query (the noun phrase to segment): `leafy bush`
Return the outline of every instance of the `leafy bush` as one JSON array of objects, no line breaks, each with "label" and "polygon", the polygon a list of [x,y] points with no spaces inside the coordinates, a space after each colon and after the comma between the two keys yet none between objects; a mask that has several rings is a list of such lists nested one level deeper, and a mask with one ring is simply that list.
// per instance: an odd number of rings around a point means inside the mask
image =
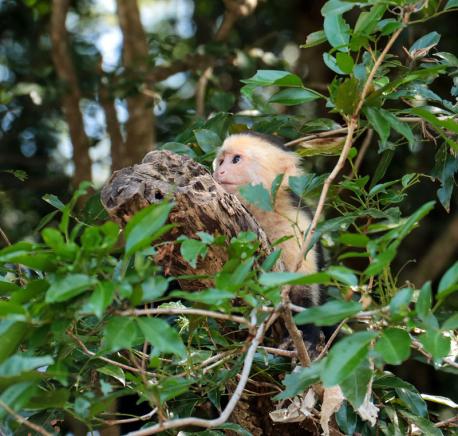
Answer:
[{"label": "leafy bush", "polygon": [[[17,432],[25,416],[26,424],[42,434],[51,431],[68,413],[93,428],[126,420],[148,421],[149,432],[193,425],[245,432],[240,426],[225,422],[250,376],[271,388],[273,400],[305,401],[308,387],[321,383],[325,389],[321,418],[327,414],[326,394],[337,396],[336,423],[344,434],[405,434],[419,431],[431,435],[447,431],[448,422],[440,422],[428,410],[426,400],[452,409],[458,406],[449,398],[426,395],[385,368],[415,359],[431,365],[435,370],[456,373],[456,332],[458,316],[447,309],[446,301],[458,288],[458,261],[447,270],[436,287],[428,281],[418,290],[413,283],[400,283],[391,266],[405,240],[436,205],[429,200],[408,216],[401,210],[410,190],[425,174],[407,172],[394,180],[383,180],[396,147],[408,146],[412,150],[433,136],[437,145],[436,161],[430,171],[442,184],[436,195],[444,208],[450,208],[458,146],[452,136],[458,132],[455,104],[430,89],[436,79],[456,76],[458,61],[454,54],[434,51],[441,37],[436,31],[421,37],[406,51],[407,61],[388,53],[405,27],[456,9],[456,1],[390,1],[352,2],[329,0],[323,8],[324,30],[308,36],[305,47],[327,42],[332,46],[323,61],[336,74],[327,97],[305,87],[298,76],[286,71],[261,70],[245,81],[241,92],[255,107],[271,114],[254,119],[221,113],[191,127],[162,148],[185,153],[208,165],[223,137],[250,124],[257,131],[286,133],[304,155],[339,154],[339,159],[332,173],[319,176],[312,174],[290,180],[290,188],[305,199],[320,198],[312,230],[304,238],[306,247],[320,238],[333,254],[333,261],[324,271],[311,275],[272,271],[278,251],[262,261],[257,250],[259,244],[254,234],[245,233],[229,241],[202,232],[196,239],[179,238],[182,255],[193,267],[213,243],[225,246],[229,257],[223,269],[214,276],[214,287],[191,293],[177,289],[173,277],[166,277],[152,258],[170,228],[166,219],[174,204],[166,202],[143,209],[128,223],[121,241],[119,227],[111,222],[95,223],[74,213],[74,206],[87,189],[83,184],[66,206],[53,197],[46,197],[61,213],[58,226],[47,225],[41,232],[41,242],[19,242],[0,250],[0,333],[0,418],[4,432]],[[282,310],[281,289],[294,284],[324,284],[329,290],[330,298],[323,306],[297,310],[296,324],[337,325],[342,337],[307,367],[296,366],[296,353],[282,350],[269,337],[263,338],[267,323]],[[340,114],[346,125],[337,127],[330,118],[303,124],[300,117],[276,115],[272,104],[295,105],[323,99],[330,111]],[[372,177],[358,175],[358,151],[352,146],[357,138],[373,130],[377,135],[381,162]],[[143,417],[120,417],[115,421],[107,411],[116,399],[134,394],[152,410]],[[275,196],[261,187],[245,187],[242,195],[262,208],[270,209]],[[313,139],[346,134],[327,148],[309,145]],[[329,187],[347,159],[352,167],[353,173]],[[334,218],[318,221],[325,202],[337,212]],[[359,16],[351,28],[343,14],[356,9]],[[364,266],[358,270],[348,267],[348,259],[361,259]]]}]

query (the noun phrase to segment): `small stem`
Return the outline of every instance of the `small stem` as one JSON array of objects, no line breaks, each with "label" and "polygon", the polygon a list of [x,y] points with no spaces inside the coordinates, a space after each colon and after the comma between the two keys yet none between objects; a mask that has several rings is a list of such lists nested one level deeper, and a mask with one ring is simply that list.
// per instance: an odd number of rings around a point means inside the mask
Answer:
[{"label": "small stem", "polygon": [[42,427],[36,424],[31,422],[27,419],[17,413],[9,406],[2,400],[0,400],[0,407],[1,407],[14,418],[17,422],[26,426],[38,433],[39,433],[44,436],[52,436],[52,434],[47,431]]}]

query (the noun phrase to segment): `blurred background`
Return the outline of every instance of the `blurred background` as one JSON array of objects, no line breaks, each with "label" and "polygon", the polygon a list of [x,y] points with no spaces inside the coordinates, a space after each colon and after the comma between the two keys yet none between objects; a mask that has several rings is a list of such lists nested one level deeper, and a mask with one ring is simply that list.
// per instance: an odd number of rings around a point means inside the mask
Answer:
[{"label": "blurred background", "polygon": [[[259,69],[281,69],[297,73],[308,87],[325,93],[335,74],[324,65],[322,54],[328,47],[322,45],[302,50],[307,34],[322,29],[320,10],[325,1],[281,0],[245,0],[244,7],[230,8],[238,2],[215,0],[0,0],[0,227],[11,241],[34,238],[41,219],[53,210],[51,193],[65,202],[80,181],[90,179],[99,188],[114,170],[139,162],[147,151],[170,142],[186,143],[185,132],[217,114],[235,132],[241,119],[250,126],[291,138],[308,131],[336,127],[342,120],[319,103],[313,102],[292,108],[267,106],[260,102],[255,108],[240,94],[241,80],[251,77]],[[458,252],[458,216],[456,212],[456,195],[452,195],[449,211],[439,204],[416,231],[404,242],[394,270],[415,283],[437,279],[456,260]],[[426,174],[400,206],[405,214],[410,213],[426,201],[435,198],[440,185],[434,178],[433,162],[436,148],[423,142],[411,147],[398,147],[393,150],[386,181],[413,171]],[[456,52],[456,14],[445,14],[425,24],[419,23],[406,31],[393,50],[399,54],[420,36],[434,30],[442,34],[439,51]],[[428,393],[443,392],[445,383],[452,399],[458,401],[458,388],[443,374],[434,374],[425,366],[415,364],[415,372],[407,363],[402,368],[421,390]],[[361,166],[361,174],[372,174],[381,159],[375,137]],[[328,171],[335,162],[335,157],[316,156],[305,164],[318,173]],[[454,83],[446,78],[434,86],[434,92],[449,100]],[[0,247],[6,245],[5,238],[0,238]]]}]

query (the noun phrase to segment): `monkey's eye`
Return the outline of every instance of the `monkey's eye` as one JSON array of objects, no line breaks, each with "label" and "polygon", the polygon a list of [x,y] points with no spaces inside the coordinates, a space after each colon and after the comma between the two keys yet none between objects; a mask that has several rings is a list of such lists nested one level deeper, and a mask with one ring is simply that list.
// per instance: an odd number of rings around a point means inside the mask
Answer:
[{"label": "monkey's eye", "polygon": [[224,161],[224,159],[222,159],[219,161],[219,165],[222,165]]},{"label": "monkey's eye", "polygon": [[241,157],[240,155],[235,155],[232,160],[233,165],[234,164],[236,164],[240,161]]}]

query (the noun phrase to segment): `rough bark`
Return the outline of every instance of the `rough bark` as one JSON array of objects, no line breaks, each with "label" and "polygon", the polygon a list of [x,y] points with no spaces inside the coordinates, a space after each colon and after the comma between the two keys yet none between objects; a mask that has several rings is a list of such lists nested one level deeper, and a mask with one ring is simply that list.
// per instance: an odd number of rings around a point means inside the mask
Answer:
[{"label": "rough bark", "polygon": [[[168,240],[174,241],[178,235],[183,234],[194,238],[199,231],[222,235],[231,238],[244,231],[253,231],[258,235],[261,250],[266,253],[270,252],[270,245],[264,232],[236,197],[224,191],[222,187],[216,183],[208,171],[201,165],[187,157],[178,155],[169,151],[154,151],[147,154],[141,163],[115,172],[102,190],[101,200],[110,216],[121,225],[125,224],[135,212],[150,204],[160,202],[165,198],[171,197],[176,205],[170,215],[170,222],[177,225],[167,236]],[[163,265],[167,274],[175,275],[186,274],[200,274],[211,275],[219,271],[227,259],[224,247],[215,247],[211,249],[204,260],[199,262],[195,270],[179,254],[179,244],[171,242],[160,247],[157,260]],[[212,285],[208,279],[186,280],[181,284],[185,290],[196,290]]]},{"label": "rough bark", "polygon": [[[144,155],[154,147],[155,139],[154,118],[152,108],[154,102],[152,98],[141,92],[145,83],[148,67],[148,46],[146,36],[141,23],[137,0],[117,0],[117,11],[120,25],[123,36],[123,64],[126,70],[126,75],[132,82],[141,84],[132,87],[127,98],[127,103],[129,116],[126,126],[126,138],[125,151],[122,157],[122,166],[126,166],[135,162],[139,162]],[[151,84],[148,80],[148,87],[151,94]]]},{"label": "rough bark", "polygon": [[81,93],[71,56],[71,52],[68,41],[68,34],[65,26],[65,22],[69,7],[69,0],[53,0],[52,4],[51,27],[52,56],[58,78],[64,86],[61,98],[63,110],[68,124],[71,139],[73,147],[73,159],[75,167],[75,171],[73,181],[76,187],[82,180],[91,180],[91,161],[89,155],[89,140],[85,133],[82,116],[79,107]]}]

